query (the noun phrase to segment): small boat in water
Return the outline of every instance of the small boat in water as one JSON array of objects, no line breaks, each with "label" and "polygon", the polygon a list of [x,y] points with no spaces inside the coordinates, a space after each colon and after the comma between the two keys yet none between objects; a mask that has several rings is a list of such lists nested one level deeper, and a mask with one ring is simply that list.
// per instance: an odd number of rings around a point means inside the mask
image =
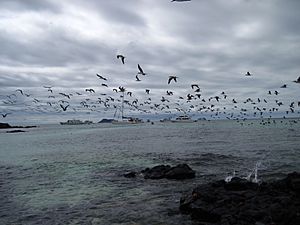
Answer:
[{"label": "small boat in water", "polygon": [[142,120],[138,118],[128,117],[124,117],[120,120],[114,120],[113,119],[112,124],[136,124],[143,123],[143,121]]},{"label": "small boat in water", "polygon": [[61,125],[77,125],[88,124],[92,124],[93,122],[88,120],[84,121],[73,119],[72,120],[68,120],[65,122],[60,122]]},{"label": "small boat in water", "polygon": [[190,119],[192,118],[187,115],[182,115],[178,116],[175,120],[172,120],[173,123],[192,123],[197,121]]}]

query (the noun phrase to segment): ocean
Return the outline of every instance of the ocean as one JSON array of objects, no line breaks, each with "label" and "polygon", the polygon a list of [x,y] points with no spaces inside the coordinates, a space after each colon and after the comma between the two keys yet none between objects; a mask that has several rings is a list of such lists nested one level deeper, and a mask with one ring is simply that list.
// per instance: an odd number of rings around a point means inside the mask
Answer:
[{"label": "ocean", "polygon": [[[240,123],[233,121],[203,121],[187,124],[163,123],[128,125],[99,124],[87,125],[44,125],[29,129],[24,133],[7,133],[3,130],[0,131],[0,224],[52,224],[113,224],[136,225],[192,225],[193,223],[189,216],[181,214],[179,210],[179,202],[182,194],[190,191],[197,185],[219,179],[224,179],[235,171],[237,176],[245,177],[256,169],[259,181],[267,181],[281,178],[287,173],[300,170],[300,120],[277,120],[262,125],[260,120],[247,121]],[[146,168],[162,164],[174,166],[186,162],[196,173],[196,178],[182,181],[170,180],[146,180],[141,176],[134,178],[124,178],[123,173],[130,171],[140,171]]]}]

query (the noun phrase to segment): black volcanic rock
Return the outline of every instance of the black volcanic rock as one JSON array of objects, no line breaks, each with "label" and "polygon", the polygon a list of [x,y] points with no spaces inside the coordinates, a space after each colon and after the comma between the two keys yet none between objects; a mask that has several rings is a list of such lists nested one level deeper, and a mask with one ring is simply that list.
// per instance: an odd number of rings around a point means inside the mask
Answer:
[{"label": "black volcanic rock", "polygon": [[129,172],[127,172],[123,174],[124,177],[129,178],[135,178],[137,173],[133,171]]},{"label": "black volcanic rock", "polygon": [[12,130],[10,131],[6,131],[6,133],[20,133],[25,132],[27,131],[19,130]]},{"label": "black volcanic rock", "polygon": [[142,171],[140,171],[144,174],[144,178],[147,179],[160,179],[164,178],[171,179],[185,179],[194,178],[195,176],[195,171],[194,171],[186,164],[180,164],[172,168],[170,165],[162,165],[156,166],[150,169],[148,168]]},{"label": "black volcanic rock", "polygon": [[0,123],[0,129],[4,129],[11,128],[11,126],[7,123]]},{"label": "black volcanic rock", "polygon": [[192,193],[182,196],[180,203],[180,209],[182,213],[190,214],[193,219],[204,224],[208,223],[211,225],[228,225],[232,224],[239,225],[255,225],[259,224],[264,225],[270,224],[285,225],[300,224],[300,174],[295,172],[290,174],[284,179],[270,183],[255,184],[239,178],[233,178],[231,182],[227,183],[223,180],[199,186],[192,191]]}]

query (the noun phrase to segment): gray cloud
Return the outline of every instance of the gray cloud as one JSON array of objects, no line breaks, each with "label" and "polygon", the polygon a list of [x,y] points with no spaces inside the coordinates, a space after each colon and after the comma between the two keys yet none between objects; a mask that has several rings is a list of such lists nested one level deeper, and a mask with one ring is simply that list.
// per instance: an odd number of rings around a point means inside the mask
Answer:
[{"label": "gray cloud", "polygon": [[[217,95],[222,91],[229,93],[231,98],[244,99],[248,98],[267,97],[268,90],[279,90],[282,95],[277,98],[287,102],[299,100],[299,85],[292,82],[299,76],[300,46],[300,17],[298,12],[300,2],[296,0],[268,0],[264,1],[252,0],[243,0],[225,1],[221,0],[205,1],[193,1],[186,3],[172,3],[167,0],[142,1],[132,0],[125,3],[116,0],[108,1],[42,1],[34,0],[26,1],[0,1],[1,20],[0,25],[0,95],[4,96],[14,92],[16,88],[35,88],[34,96],[47,99],[42,85],[51,85],[59,91],[64,91],[69,93],[84,92],[85,88],[93,88],[99,93],[115,96],[111,89],[123,85],[133,92],[135,97],[142,101],[146,99],[145,89],[149,88],[156,102],[160,102],[160,98],[168,89],[175,92],[172,102],[176,102],[179,96],[191,93],[190,83],[198,83],[201,87],[203,96],[207,98]],[[146,77],[141,76],[142,82],[136,82],[137,64],[141,65],[147,73]],[[95,76],[97,72],[108,78],[108,90],[100,86],[102,82]],[[167,85],[168,75],[178,75],[178,83]],[[117,54],[125,54],[126,65],[122,65],[116,57]],[[10,110],[7,105],[0,103],[0,110]],[[288,88],[284,90],[278,89],[284,83],[288,84]],[[76,104],[86,97],[86,93],[82,98],[77,96]],[[248,70],[254,77],[243,76]],[[229,99],[224,105],[231,106]],[[97,94],[92,99],[97,100]]]}]

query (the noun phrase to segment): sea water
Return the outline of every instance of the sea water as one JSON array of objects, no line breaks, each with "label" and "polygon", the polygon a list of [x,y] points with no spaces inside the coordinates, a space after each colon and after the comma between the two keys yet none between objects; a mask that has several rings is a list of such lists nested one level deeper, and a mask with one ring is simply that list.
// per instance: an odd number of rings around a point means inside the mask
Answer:
[{"label": "sea water", "polygon": [[[189,217],[181,214],[179,210],[179,201],[182,193],[188,192],[197,185],[218,179],[223,179],[235,172],[235,176],[246,177],[254,171],[258,180],[280,179],[284,174],[300,170],[300,121],[278,120],[271,123],[263,125],[258,121],[248,121],[241,123],[233,121],[203,121],[187,124],[163,123],[128,125],[123,126],[108,124],[78,125],[73,126],[51,125],[44,125],[37,128],[28,129],[26,133],[5,133],[4,129],[0,131],[0,224],[129,224],[161,225],[170,224],[193,224]],[[174,166],[181,163],[187,163],[196,173],[196,178],[182,181],[168,180],[145,180],[141,175],[134,178],[126,178],[122,175],[128,171],[137,171],[160,164],[167,164]]]}]

